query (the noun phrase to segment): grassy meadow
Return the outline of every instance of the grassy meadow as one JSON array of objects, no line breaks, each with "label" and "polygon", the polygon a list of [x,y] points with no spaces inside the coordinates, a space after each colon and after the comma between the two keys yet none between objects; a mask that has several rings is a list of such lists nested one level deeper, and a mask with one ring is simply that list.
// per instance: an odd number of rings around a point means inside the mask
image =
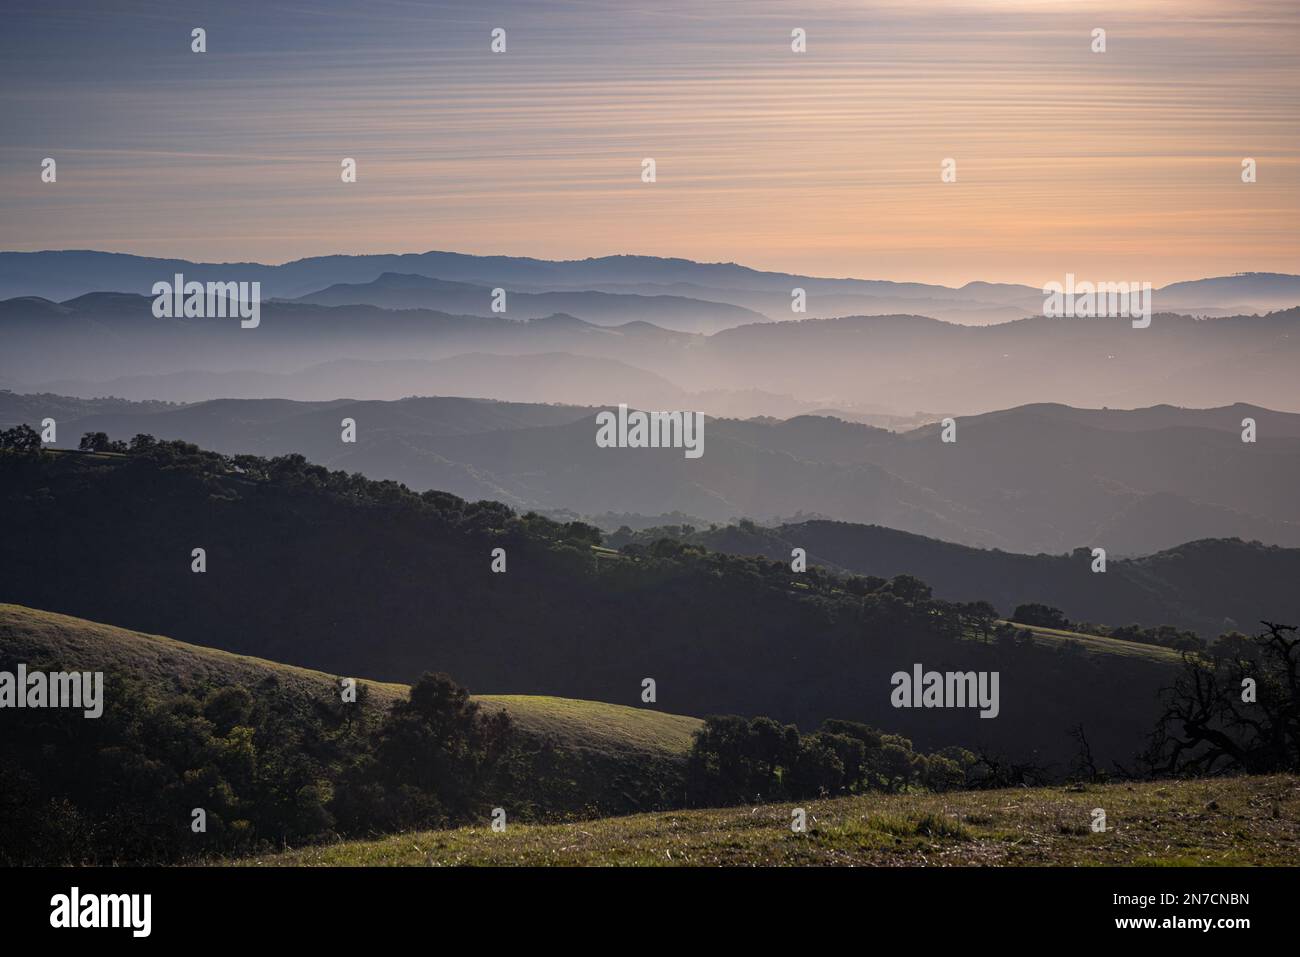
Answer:
[{"label": "grassy meadow", "polygon": [[[653,813],[559,825],[510,825],[500,833],[484,825],[452,830],[398,834],[377,840],[320,845],[239,861],[252,866],[787,866],[810,865],[924,866],[1087,866],[1110,865],[1187,866],[1295,865],[1300,862],[1300,777],[1270,776],[930,794],[870,795],[805,803],[806,833],[792,832],[792,804]],[[1106,832],[1091,830],[1095,808],[1106,811]]]}]

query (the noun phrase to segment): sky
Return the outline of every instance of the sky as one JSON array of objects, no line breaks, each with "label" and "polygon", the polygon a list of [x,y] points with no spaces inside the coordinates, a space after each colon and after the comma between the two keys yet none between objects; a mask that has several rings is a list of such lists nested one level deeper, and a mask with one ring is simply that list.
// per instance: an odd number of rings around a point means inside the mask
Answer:
[{"label": "sky", "polygon": [[[1057,0],[910,0],[903,2],[720,0],[463,2],[369,1],[80,2],[7,0],[0,59],[0,249],[97,249],[200,260],[281,262],[321,254],[443,250],[567,259],[625,253],[684,257],[815,275],[933,282],[1008,281],[1040,286],[1070,273],[1098,281],[1166,282],[1244,271],[1300,272],[1300,4],[1294,0],[1073,2]],[[192,28],[207,30],[207,53],[190,52]],[[357,160],[357,183],[340,182],[342,158]],[[40,181],[45,156],[57,161],[57,183]],[[1257,162],[1257,183],[1240,181],[1245,157]],[[506,53],[492,53],[490,33],[506,30]],[[642,183],[643,159],[655,159],[657,182]],[[941,162],[956,161],[956,183],[941,182]],[[1106,30],[1106,53],[1092,53],[1094,28]],[[790,50],[795,28],[806,30],[807,52]]]}]

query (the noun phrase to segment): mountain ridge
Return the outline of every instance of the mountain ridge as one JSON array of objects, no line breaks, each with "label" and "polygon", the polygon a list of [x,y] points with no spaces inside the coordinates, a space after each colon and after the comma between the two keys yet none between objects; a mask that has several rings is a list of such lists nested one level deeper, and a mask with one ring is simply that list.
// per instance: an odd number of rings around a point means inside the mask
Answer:
[{"label": "mountain ridge", "polygon": [[[49,410],[62,410],[57,448],[74,448],[83,432],[104,432],[123,441],[138,433],[198,443],[226,454],[304,454],[318,463],[404,483],[415,490],[440,488],[469,499],[496,498],[519,508],[590,516],[625,513],[653,516],[679,513],[722,525],[744,518],[770,522],[801,514],[883,526],[962,544],[1031,554],[1102,545],[1113,558],[1152,553],[1200,538],[1237,538],[1300,547],[1300,507],[1287,476],[1300,472],[1300,416],[1241,404],[1214,409],[1082,410],[1040,403],[956,420],[957,443],[946,444],[936,424],[898,432],[832,417],[804,415],[782,420],[706,418],[704,457],[687,461],[678,449],[634,450],[617,456],[595,446],[596,414],[606,406],[500,403],[453,397],[411,397],[399,400],[217,400],[186,405],[111,403],[0,393],[0,424],[39,424]],[[1254,445],[1241,442],[1240,422],[1255,417],[1261,438]],[[340,421],[346,417],[357,423],[357,442],[340,442]]]},{"label": "mountain ridge", "polygon": [[[561,260],[496,255],[487,256],[439,250],[421,252],[312,256],[275,264],[248,262],[212,263],[89,250],[0,251],[0,298],[36,294],[59,300],[92,290],[145,291],[153,282],[187,270],[189,279],[237,279],[262,282],[265,297],[298,298],[339,283],[369,283],[387,272],[400,272],[453,281],[487,283],[492,286],[520,285],[520,292],[541,292],[544,288],[583,283],[596,292],[603,284],[693,282],[735,307],[755,308],[755,302],[731,302],[725,290],[783,294],[785,300],[770,299],[758,312],[788,316],[791,289],[802,287],[811,295],[856,295],[889,302],[910,298],[961,301],[961,314],[976,318],[982,310],[1041,308],[1043,293],[1037,286],[972,280],[958,286],[894,280],[812,276],[756,269],[732,262],[701,262],[680,258],[624,254]],[[1158,309],[1276,309],[1300,304],[1300,276],[1277,273],[1241,273],[1172,282],[1154,290]]]}]

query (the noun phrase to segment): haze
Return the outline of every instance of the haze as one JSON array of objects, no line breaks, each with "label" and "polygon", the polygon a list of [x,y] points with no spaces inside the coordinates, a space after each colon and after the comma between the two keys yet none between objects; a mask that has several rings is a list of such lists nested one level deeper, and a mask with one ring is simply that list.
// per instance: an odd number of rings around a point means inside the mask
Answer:
[{"label": "haze", "polygon": [[[961,284],[974,279],[1041,285],[1066,273],[1157,283],[1244,271],[1298,272],[1300,8],[1290,3],[811,3],[721,2],[490,4],[371,2],[358,20],[340,0],[293,8],[241,0],[220,5],[80,2],[11,4],[0,46],[2,249],[92,248],[199,260],[280,262],[317,254],[439,249],[563,259],[623,252],[684,257],[814,274]],[[60,162],[58,184],[41,183],[38,164],[48,155]],[[189,33],[198,24],[208,30],[208,53],[191,54]],[[938,164],[948,156],[958,161],[958,183],[941,184]],[[357,158],[359,181],[340,183],[341,158]],[[1243,156],[1259,161],[1258,183],[1239,181]],[[489,52],[489,32],[507,29],[507,53]],[[1089,51],[1094,27],[1107,29],[1107,53]],[[659,164],[656,184],[639,181],[645,156]],[[795,26],[809,34],[806,54],[789,50]]]}]

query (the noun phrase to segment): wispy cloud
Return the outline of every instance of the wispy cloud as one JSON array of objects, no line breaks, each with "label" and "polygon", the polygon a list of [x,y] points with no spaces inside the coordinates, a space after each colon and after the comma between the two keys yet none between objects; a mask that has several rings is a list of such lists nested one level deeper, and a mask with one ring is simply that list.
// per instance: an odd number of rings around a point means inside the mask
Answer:
[{"label": "wispy cloud", "polygon": [[[1244,269],[1300,270],[1300,10],[1291,3],[908,2],[895,4],[730,2],[273,4],[237,3],[17,4],[0,44],[0,194],[5,205],[0,245],[13,249],[96,247],[199,258],[284,260],[317,253],[451,248],[560,257],[641,251],[812,272],[960,282],[975,278],[1038,282],[1064,273],[1141,272],[1155,282]],[[339,183],[339,160],[348,155],[360,163],[357,185]],[[38,181],[43,156],[60,158],[58,186]],[[1259,182],[1244,187],[1238,173],[1245,155],[1260,161]],[[208,29],[209,53],[189,53],[189,29]],[[509,52],[489,53],[489,30],[507,28]],[[650,155],[658,162],[658,183],[640,183],[640,161]],[[808,30],[808,53],[790,53],[790,29]],[[958,160],[958,183],[939,183],[942,158]],[[1093,27],[1107,29],[1107,53],[1088,50]]]}]

